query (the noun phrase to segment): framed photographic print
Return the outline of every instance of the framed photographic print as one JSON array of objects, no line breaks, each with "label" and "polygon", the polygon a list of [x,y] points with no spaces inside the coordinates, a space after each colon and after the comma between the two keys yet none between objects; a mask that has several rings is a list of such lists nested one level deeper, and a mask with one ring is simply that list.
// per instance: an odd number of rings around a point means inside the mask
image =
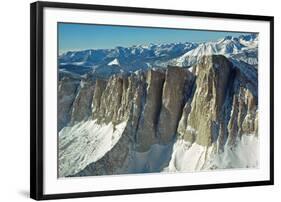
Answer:
[{"label": "framed photographic print", "polygon": [[273,185],[273,99],[274,43],[273,38],[274,18],[270,16],[263,16],[140,8],[49,2],[36,2],[31,5],[31,198],[39,200],[110,195],[161,192],[263,185]]}]

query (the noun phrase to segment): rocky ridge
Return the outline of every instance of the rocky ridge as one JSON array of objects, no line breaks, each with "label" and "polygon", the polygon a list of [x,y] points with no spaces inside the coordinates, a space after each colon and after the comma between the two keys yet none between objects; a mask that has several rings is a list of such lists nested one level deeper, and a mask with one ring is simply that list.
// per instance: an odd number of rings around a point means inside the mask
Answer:
[{"label": "rocky ridge", "polygon": [[[215,147],[217,152],[223,151],[226,145],[234,147],[243,135],[258,135],[258,112],[257,69],[253,67],[243,68],[237,66],[223,55],[202,56],[199,62],[190,69],[170,66],[165,69],[151,69],[129,74],[116,74],[107,79],[84,79],[80,81],[74,80],[70,82],[67,78],[60,80],[59,91],[59,104],[64,107],[59,109],[59,129],[65,126],[70,127],[82,121],[89,120],[96,120],[98,124],[111,124],[116,125],[126,122],[126,126],[118,142],[98,160],[89,164],[78,172],[68,174],[68,176],[78,176],[149,172],[160,172],[170,163],[173,144],[181,139],[190,144],[200,145],[207,148]],[[159,153],[158,159],[162,159],[160,154],[167,156],[156,167],[149,158],[154,153]],[[137,156],[146,154],[146,163],[141,166],[136,166]],[[60,118],[63,113],[66,118]],[[63,154],[61,158],[68,158]]]}]

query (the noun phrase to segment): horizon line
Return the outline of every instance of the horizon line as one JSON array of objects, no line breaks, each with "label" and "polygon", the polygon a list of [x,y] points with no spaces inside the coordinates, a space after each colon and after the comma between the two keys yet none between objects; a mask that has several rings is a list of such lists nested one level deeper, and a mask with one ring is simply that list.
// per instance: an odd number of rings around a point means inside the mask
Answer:
[{"label": "horizon line", "polygon": [[162,45],[179,44],[184,44],[188,43],[193,44],[197,44],[197,45],[205,43],[216,42],[230,36],[230,37],[237,38],[237,39],[241,36],[245,36],[255,34],[259,34],[254,32],[252,33],[248,32],[250,33],[244,32],[247,34],[242,34],[237,37],[234,37],[230,35],[227,35],[223,37],[218,38],[214,40],[208,40],[199,42],[185,41],[172,42],[154,43],[147,43],[135,44],[127,46],[118,45],[113,47],[107,48],[94,48],[76,49],[62,50],[58,50],[59,54],[59,55],[64,54],[70,52],[78,52],[94,50],[110,50],[115,49],[119,47],[124,48],[129,48],[150,45],[157,45],[155,46]]}]

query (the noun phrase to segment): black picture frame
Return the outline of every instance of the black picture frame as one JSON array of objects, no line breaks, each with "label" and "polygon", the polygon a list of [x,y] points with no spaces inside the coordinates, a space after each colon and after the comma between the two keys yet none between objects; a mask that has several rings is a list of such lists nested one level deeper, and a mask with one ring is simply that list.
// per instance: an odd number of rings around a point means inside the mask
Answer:
[{"label": "black picture frame", "polygon": [[[95,5],[68,3],[46,2],[35,2],[30,5],[30,48],[31,46],[30,59],[31,64],[30,69],[30,122],[30,197],[37,200],[56,199],[85,197],[132,194],[179,191],[210,189],[236,187],[270,185],[274,185],[274,17],[270,16],[248,15],[221,13],[188,11],[178,10],[159,9],[111,6]],[[105,191],[55,194],[45,195],[43,192],[43,129],[43,106],[44,102],[43,91],[43,31],[44,33],[43,26],[44,20],[43,9],[47,7],[52,8],[73,9],[90,10],[113,11],[136,13],[161,14],[168,15],[204,17],[229,19],[266,21],[270,23],[270,95],[270,175],[270,179],[265,181],[256,181],[233,183],[210,184],[186,186],[160,187],[138,189],[120,190]]]}]

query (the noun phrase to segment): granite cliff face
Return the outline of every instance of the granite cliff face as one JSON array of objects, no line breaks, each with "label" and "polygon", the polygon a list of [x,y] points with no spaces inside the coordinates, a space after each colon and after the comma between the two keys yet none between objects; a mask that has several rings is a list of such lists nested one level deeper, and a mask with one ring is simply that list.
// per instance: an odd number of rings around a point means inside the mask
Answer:
[{"label": "granite cliff face", "polygon": [[187,108],[183,117],[183,120],[179,128],[179,133],[183,135],[184,139],[188,141],[193,143],[195,140],[199,145],[209,146],[215,141],[219,135],[220,128],[224,122],[225,117],[224,114],[224,110],[223,106],[224,104],[227,92],[231,87],[231,81],[234,77],[232,64],[224,57],[220,56],[215,56],[211,57],[204,57],[198,65],[194,68],[201,70],[198,72],[195,85],[196,85],[196,89],[193,98],[191,102],[187,104]]},{"label": "granite cliff face", "polygon": [[75,80],[68,77],[64,77],[59,81],[58,86],[58,131],[59,131],[70,122],[71,118],[72,110],[72,105],[77,93],[78,88],[79,84],[79,80]]},{"label": "granite cliff face", "polygon": [[[237,66],[225,57],[221,55],[202,56],[198,63],[189,68],[176,67],[170,66],[166,68],[145,70],[132,73],[115,74],[107,79],[102,78],[75,80],[65,78],[60,81],[59,88],[59,105],[64,106],[58,110],[59,139],[59,161],[64,162],[60,164],[59,175],[63,177],[68,176],[82,176],[133,173],[213,169],[220,166],[216,164],[218,157],[224,150],[235,147],[243,137],[258,137],[258,110],[257,71],[256,67],[242,68]],[[81,130],[86,137],[93,130],[100,135],[92,142],[82,144],[85,150],[90,150],[94,156],[94,147],[102,147],[99,143],[106,134],[98,132],[109,126],[113,125],[109,133],[113,134],[111,138],[112,144],[106,149],[99,150],[99,157],[82,165],[79,161],[84,162],[86,157],[79,157],[72,165],[77,168],[67,171],[68,161],[76,155],[71,145],[82,146],[77,142],[81,135]],[[201,156],[194,163],[202,166],[183,169],[176,166],[178,150],[175,145],[182,145],[186,145],[184,151],[186,155],[195,147],[200,147],[205,156],[203,161]],[[97,125],[98,129],[89,129],[89,122]],[[228,164],[225,168],[235,167],[235,165]],[[236,167],[244,167],[238,163]],[[256,166],[255,161],[250,167]]]}]

